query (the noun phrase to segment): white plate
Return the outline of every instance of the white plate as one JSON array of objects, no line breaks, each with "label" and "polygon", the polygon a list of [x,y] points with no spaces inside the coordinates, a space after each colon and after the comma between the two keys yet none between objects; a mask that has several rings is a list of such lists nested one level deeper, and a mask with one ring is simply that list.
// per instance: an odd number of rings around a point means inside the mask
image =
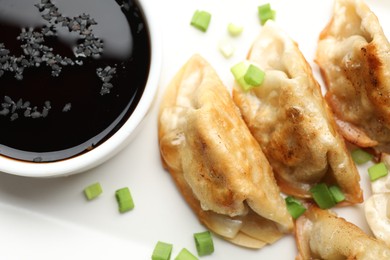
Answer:
[{"label": "white plate", "polygon": [[[198,221],[178,192],[170,176],[161,166],[157,142],[157,110],[162,91],[176,72],[193,53],[200,53],[213,65],[227,86],[231,86],[233,81],[229,70],[232,65],[244,58],[252,42],[260,31],[260,26],[257,16],[257,6],[267,2],[258,0],[164,0],[142,0],[150,7],[161,22],[160,29],[164,36],[163,67],[160,92],[144,127],[137,137],[125,150],[103,165],[86,173],[60,179],[32,179],[8,175],[0,173],[0,259],[13,260],[27,259],[31,260],[60,259],[118,259],[122,257],[129,259],[149,259],[157,241],[164,241],[174,244],[173,257],[184,247],[196,253],[192,235],[205,229]],[[281,1],[270,1],[277,14],[276,22],[297,42],[312,67],[318,80],[322,83],[318,73],[318,67],[312,62],[318,35],[330,18],[332,1],[313,1],[309,0]],[[287,236],[275,244],[259,250],[249,250],[235,246],[214,236],[215,248],[214,254],[201,259],[295,259],[296,251],[293,236]],[[125,214],[118,214],[114,191],[127,185],[131,190],[135,203],[135,209]],[[379,18],[386,33],[390,36],[390,19],[387,15],[390,11],[390,2],[383,0],[367,0],[368,4]],[[206,10],[212,13],[212,21],[207,33],[202,33],[189,26],[190,19],[196,9]],[[362,210],[362,205],[336,211],[342,216],[369,232]],[[87,202],[82,193],[83,188],[98,180],[103,186],[104,192],[97,200]],[[226,38],[231,40],[236,47],[235,55],[227,60],[217,50],[218,42]],[[244,33],[236,39],[229,38],[226,31],[227,24],[233,21],[244,24]],[[367,181],[366,166],[360,168],[365,198],[371,193]]]}]

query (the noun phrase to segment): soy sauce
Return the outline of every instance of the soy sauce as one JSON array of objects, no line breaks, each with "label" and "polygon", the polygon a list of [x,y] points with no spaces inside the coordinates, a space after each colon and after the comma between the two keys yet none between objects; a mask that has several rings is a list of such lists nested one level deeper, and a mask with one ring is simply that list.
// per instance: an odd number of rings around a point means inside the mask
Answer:
[{"label": "soy sauce", "polygon": [[131,0],[120,1],[96,0],[0,0],[0,154],[19,160],[41,162],[57,161],[77,156],[100,145],[117,131],[131,115],[142,95],[149,71],[151,54],[149,34],[146,21],[138,2]]}]

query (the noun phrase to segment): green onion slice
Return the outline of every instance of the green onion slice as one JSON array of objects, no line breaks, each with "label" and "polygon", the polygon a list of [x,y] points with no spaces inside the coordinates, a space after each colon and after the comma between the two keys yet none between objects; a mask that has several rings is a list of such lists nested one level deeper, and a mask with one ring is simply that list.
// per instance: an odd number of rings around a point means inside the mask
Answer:
[{"label": "green onion slice", "polygon": [[265,75],[264,71],[263,71],[256,66],[255,66],[251,64],[248,68],[244,77],[246,83],[252,86],[258,86],[262,84],[264,80]]},{"label": "green onion slice", "polygon": [[233,75],[236,80],[240,78],[244,77],[249,66],[250,65],[249,62],[245,61],[243,61],[237,64],[232,67],[231,66],[231,71]]},{"label": "green onion slice", "polygon": [[244,91],[248,91],[252,89],[255,86],[253,86],[249,84],[245,81],[244,77],[240,78],[237,81],[240,86]]},{"label": "green onion slice", "polygon": [[211,19],[211,15],[210,13],[206,11],[196,10],[195,13],[194,13],[190,24],[196,28],[204,32],[206,32],[209,26]]},{"label": "green onion slice", "polygon": [[271,9],[271,7],[270,3],[265,4],[260,6],[258,6],[258,15],[262,26],[263,25],[265,24],[267,20],[274,20],[276,15],[276,13],[275,11]]},{"label": "green onion slice", "polygon": [[287,204],[287,209],[290,214],[293,218],[294,219],[296,219],[303,214],[306,210],[306,209],[301,202],[294,198],[294,197],[289,196],[285,198],[286,206]]},{"label": "green onion slice", "polygon": [[388,174],[388,170],[386,166],[383,162],[376,164],[368,168],[368,172],[370,179],[372,182],[378,179],[387,175]]},{"label": "green onion slice", "polygon": [[336,203],[337,203],[341,202],[345,200],[345,196],[339,187],[335,185],[329,187],[329,190],[333,197]]},{"label": "green onion slice", "polygon": [[373,158],[373,155],[363,150],[358,148],[359,149],[356,149],[351,152],[351,156],[353,160],[356,164],[363,164],[369,161]]},{"label": "green onion slice", "polygon": [[152,256],[152,260],[168,260],[170,259],[173,246],[172,244],[167,243],[159,241],[158,242],[155,247]]},{"label": "green onion slice", "polygon": [[231,69],[231,71],[235,79],[240,86],[244,91],[248,91],[255,87],[256,87],[260,86],[262,82],[263,82],[265,77],[265,73],[260,69],[254,65],[253,65],[248,61],[244,61],[234,65]]},{"label": "green onion slice", "polygon": [[199,259],[195,256],[189,251],[185,248],[183,248],[176,257],[175,260],[197,260]]},{"label": "green onion slice", "polygon": [[214,246],[212,237],[210,232],[208,231],[204,231],[206,232],[196,233],[195,232],[194,237],[197,251],[199,256],[203,256],[212,254],[214,251]]},{"label": "green onion slice", "polygon": [[90,200],[91,200],[99,196],[102,192],[102,188],[99,182],[97,182],[88,186],[84,189],[84,193],[87,199]]},{"label": "green onion slice", "polygon": [[328,187],[325,183],[320,183],[310,189],[310,191],[312,194],[314,200],[321,209],[327,209],[332,207],[336,205],[336,201],[334,200],[333,196]]},{"label": "green onion slice", "polygon": [[123,187],[125,188],[118,189],[115,193],[116,199],[118,203],[118,207],[121,214],[122,213],[132,210],[134,207],[134,205],[132,197],[130,191],[127,187]]},{"label": "green onion slice", "polygon": [[227,28],[230,35],[234,37],[239,36],[243,31],[243,26],[233,23],[229,23]]},{"label": "green onion slice", "polygon": [[219,50],[225,58],[229,58],[234,54],[235,50],[234,46],[229,42],[225,41],[221,41],[218,46]]}]

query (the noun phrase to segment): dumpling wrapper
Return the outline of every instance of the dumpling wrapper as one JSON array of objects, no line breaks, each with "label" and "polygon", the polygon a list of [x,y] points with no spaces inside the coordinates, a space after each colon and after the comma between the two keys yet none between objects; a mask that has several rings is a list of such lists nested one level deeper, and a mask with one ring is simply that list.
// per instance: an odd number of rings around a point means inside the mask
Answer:
[{"label": "dumpling wrapper", "polygon": [[162,161],[164,166],[168,169],[184,197],[198,217],[210,230],[220,235],[231,242],[247,247],[259,248],[274,242],[293,229],[293,223],[272,173],[272,170],[260,147],[243,121],[227,89],[223,84],[212,67],[200,55],[194,55],[180,70],[169,85],[161,104],[158,123],[159,129],[159,142]]},{"label": "dumpling wrapper", "polygon": [[302,216],[297,219],[295,229],[295,233],[298,252],[297,260],[324,259],[334,260],[339,259],[370,260],[381,260],[390,259],[390,248],[380,241],[366,234],[357,226],[334,214],[327,210],[322,210],[312,205]]},{"label": "dumpling wrapper", "polygon": [[362,192],[359,183],[360,177],[348,151],[342,137],[338,132],[330,110],[323,98],[319,84],[314,78],[310,67],[296,44],[271,20],[266,23],[257,39],[254,43],[248,55],[248,60],[265,71],[265,80],[261,85],[248,91],[243,91],[237,83],[233,89],[233,98],[240,110],[249,128],[259,143],[273,168],[276,179],[282,191],[288,194],[303,198],[311,198],[310,190],[317,183],[337,184],[344,193],[348,203],[359,203],[363,201]]},{"label": "dumpling wrapper", "polygon": [[339,127],[344,137],[350,142],[361,147],[375,147],[384,151],[390,151],[390,46],[376,16],[362,0],[336,0],[334,5],[333,16],[328,24],[320,35],[316,56],[316,62],[320,67],[323,78],[327,87],[326,99],[335,114]]},{"label": "dumpling wrapper", "polygon": [[368,224],[375,237],[383,242],[390,247],[390,155],[383,153],[381,156],[381,160],[386,166],[388,170],[388,174],[387,175],[376,180],[371,182],[371,188],[372,194],[369,198],[365,200],[364,205],[365,216]]},{"label": "dumpling wrapper", "polygon": [[379,193],[371,195],[365,202],[364,205],[365,216],[368,224],[375,237],[379,240],[383,241],[386,245],[390,247],[390,191],[385,193]]}]

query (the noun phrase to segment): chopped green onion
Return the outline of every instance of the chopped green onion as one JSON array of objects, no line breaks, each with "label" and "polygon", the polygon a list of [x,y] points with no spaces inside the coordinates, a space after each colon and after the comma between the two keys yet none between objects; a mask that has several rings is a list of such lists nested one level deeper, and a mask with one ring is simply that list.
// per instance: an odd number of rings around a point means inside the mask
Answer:
[{"label": "chopped green onion", "polygon": [[265,75],[264,71],[263,71],[257,67],[251,64],[247,70],[245,75],[244,76],[246,83],[252,86],[258,86],[262,84],[264,80]]},{"label": "chopped green onion", "polygon": [[271,5],[269,3],[259,6],[258,7],[258,15],[262,26],[263,25],[265,24],[267,20],[274,20],[276,15],[276,13],[275,11],[271,9]]},{"label": "chopped green onion", "polygon": [[329,187],[329,190],[333,197],[336,203],[338,203],[345,200],[345,196],[339,187],[335,185]]},{"label": "chopped green onion", "polygon": [[206,32],[209,26],[210,21],[211,19],[211,15],[209,12],[205,11],[196,10],[193,16],[190,24],[196,28],[204,32]]},{"label": "chopped green onion", "polygon": [[314,200],[321,209],[325,209],[330,208],[336,205],[336,202],[333,197],[329,189],[325,183],[320,183],[310,189],[310,191],[312,194]]},{"label": "chopped green onion", "polygon": [[212,237],[210,232],[208,231],[204,231],[206,232],[196,233],[195,232],[194,237],[197,251],[199,256],[209,255],[213,253],[214,251],[214,246]]},{"label": "chopped green onion", "polygon": [[175,260],[197,260],[199,259],[195,256],[189,251],[185,248],[183,248],[176,257]]},{"label": "chopped green onion", "polygon": [[[234,65],[231,69],[231,71],[235,79],[240,86],[244,91],[248,91],[254,87],[256,87],[260,85],[263,82],[264,78],[264,72],[262,71],[257,67],[253,65],[246,61],[244,61]],[[259,85],[251,85],[259,83],[260,81]]]},{"label": "chopped green onion", "polygon": [[378,179],[387,175],[388,174],[388,170],[386,166],[383,162],[376,164],[368,168],[368,170],[369,176],[371,181],[374,181]]},{"label": "chopped green onion", "polygon": [[369,161],[373,158],[373,155],[361,149],[356,149],[351,152],[351,156],[353,160],[356,164],[363,164]]},{"label": "chopped green onion", "polygon": [[237,81],[238,83],[244,91],[248,91],[254,87],[255,86],[253,86],[249,84],[245,81],[244,77],[240,78]]},{"label": "chopped green onion", "polygon": [[296,219],[303,214],[306,210],[306,209],[301,202],[290,196],[289,196],[285,198],[286,206],[287,204],[287,209],[290,214],[293,218],[294,219]]},{"label": "chopped green onion", "polygon": [[244,77],[249,66],[249,63],[244,61],[234,65],[231,69],[231,71],[233,75],[236,80],[240,78]]},{"label": "chopped green onion", "polygon": [[173,246],[174,245],[170,244],[164,242],[158,241],[158,242],[155,247],[152,256],[152,260],[168,260],[170,259]]},{"label": "chopped green onion", "polygon": [[87,199],[90,200],[91,200],[99,196],[102,192],[102,188],[99,182],[92,184],[87,187],[84,189],[84,193]]},{"label": "chopped green onion", "polygon": [[240,86],[244,91],[247,91],[254,87],[250,85],[245,81],[244,77],[249,66],[249,62],[244,61],[234,65],[231,69],[231,71],[235,79]]},{"label": "chopped green onion", "polygon": [[221,41],[219,45],[219,50],[225,58],[229,58],[233,55],[235,50],[234,46],[230,43],[225,41]]},{"label": "chopped green onion", "polygon": [[121,214],[122,213],[132,210],[134,207],[134,205],[132,197],[130,191],[127,187],[119,189],[115,193],[116,199],[118,203],[118,207]]},{"label": "chopped green onion", "polygon": [[233,23],[229,23],[227,28],[230,35],[234,37],[239,36],[243,31],[243,26]]}]

